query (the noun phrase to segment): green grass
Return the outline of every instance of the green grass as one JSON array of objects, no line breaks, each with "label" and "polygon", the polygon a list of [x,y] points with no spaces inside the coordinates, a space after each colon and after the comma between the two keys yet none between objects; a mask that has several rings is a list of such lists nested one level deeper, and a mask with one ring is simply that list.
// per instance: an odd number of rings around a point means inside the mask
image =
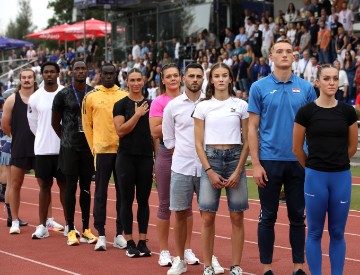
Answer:
[{"label": "green grass", "polygon": [[[359,210],[360,212],[360,185],[357,185],[352,187],[352,197],[350,209],[353,210]],[[247,177],[248,191],[248,195],[249,199],[254,199],[259,200],[257,186],[254,182],[252,177]],[[360,176],[360,167],[351,167],[352,175],[355,176]],[[156,188],[156,184],[154,182],[153,184],[153,188]],[[113,183],[113,177],[111,177],[110,182]],[[247,169],[252,169],[252,166],[248,166]],[[225,190],[223,190],[222,195],[225,195]]]}]

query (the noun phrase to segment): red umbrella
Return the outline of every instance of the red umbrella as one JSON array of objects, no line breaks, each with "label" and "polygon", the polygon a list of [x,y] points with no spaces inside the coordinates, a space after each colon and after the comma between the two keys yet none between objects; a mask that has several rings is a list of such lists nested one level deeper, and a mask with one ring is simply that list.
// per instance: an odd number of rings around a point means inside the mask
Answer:
[{"label": "red umbrella", "polygon": [[[25,38],[32,38],[50,40],[71,41],[76,40],[83,39],[83,33],[67,33],[66,34],[65,29],[72,25],[67,24],[63,24],[63,25],[54,26],[44,30],[34,33],[26,35]],[[87,35],[87,39],[91,37],[91,35]]]},{"label": "red umbrella", "polygon": [[[97,20],[93,18],[90,19],[85,21],[86,36],[87,35],[93,35],[97,37],[101,37],[105,36],[105,33],[110,34],[111,32],[111,25],[108,21],[105,25],[105,21]],[[83,34],[84,32],[84,21],[80,22],[78,22],[65,28],[65,33],[70,34]]]}]

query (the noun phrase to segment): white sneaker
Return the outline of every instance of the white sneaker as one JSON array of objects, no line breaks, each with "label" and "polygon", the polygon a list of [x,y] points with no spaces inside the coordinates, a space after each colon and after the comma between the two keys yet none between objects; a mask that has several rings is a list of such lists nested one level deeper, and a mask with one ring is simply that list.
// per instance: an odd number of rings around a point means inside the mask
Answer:
[{"label": "white sneaker", "polygon": [[104,236],[99,236],[96,244],[94,248],[95,251],[105,251],[107,250],[106,245],[106,237]]},{"label": "white sneaker", "polygon": [[186,272],[187,270],[187,268],[185,260],[181,260],[179,256],[178,256],[173,259],[172,267],[167,271],[167,275],[179,275]]},{"label": "white sneaker", "polygon": [[242,270],[239,265],[234,265],[236,266],[231,266],[230,271],[230,275],[240,275],[244,274],[242,272]]},{"label": "white sneaker", "polygon": [[20,234],[20,230],[19,221],[17,218],[16,220],[12,221],[12,223],[11,227],[9,231],[10,234]]},{"label": "white sneaker", "polygon": [[212,259],[212,266],[215,272],[215,274],[223,274],[224,272],[224,268],[222,267],[221,266],[218,261],[217,256],[216,258],[213,254]]},{"label": "white sneaker", "polygon": [[[64,235],[66,238],[69,232],[69,228],[67,224],[64,229]],[[80,238],[78,237],[80,237],[80,233],[79,232],[75,227],[74,225],[74,229],[76,233],[76,237]]]},{"label": "white sneaker", "polygon": [[47,227],[46,228],[43,224],[39,224],[41,225],[37,226],[35,231],[32,235],[32,239],[42,239],[48,237],[49,237],[49,233]]},{"label": "white sneaker", "polygon": [[119,235],[114,237],[113,247],[121,249],[123,249],[127,248],[127,242],[123,236],[121,235]]},{"label": "white sneaker", "polygon": [[58,231],[62,231],[64,230],[64,226],[63,226],[55,221],[54,218],[47,218],[46,222],[46,226],[48,230]]},{"label": "white sneaker", "polygon": [[193,249],[186,249],[184,252],[184,259],[186,263],[190,265],[194,265],[199,264],[200,261],[199,260],[195,255],[192,250]]},{"label": "white sneaker", "polygon": [[170,253],[168,250],[162,250],[160,253],[159,260],[158,262],[160,266],[170,266],[172,265],[172,261]]}]

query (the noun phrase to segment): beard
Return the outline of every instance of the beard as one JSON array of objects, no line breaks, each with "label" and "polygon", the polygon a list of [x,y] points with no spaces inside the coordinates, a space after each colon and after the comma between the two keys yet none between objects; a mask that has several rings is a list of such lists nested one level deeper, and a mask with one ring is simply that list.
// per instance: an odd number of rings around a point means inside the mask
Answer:
[{"label": "beard", "polygon": [[195,87],[194,88],[191,84],[187,84],[186,82],[186,88],[193,93],[197,93],[200,89],[201,91],[201,85],[199,85]]}]

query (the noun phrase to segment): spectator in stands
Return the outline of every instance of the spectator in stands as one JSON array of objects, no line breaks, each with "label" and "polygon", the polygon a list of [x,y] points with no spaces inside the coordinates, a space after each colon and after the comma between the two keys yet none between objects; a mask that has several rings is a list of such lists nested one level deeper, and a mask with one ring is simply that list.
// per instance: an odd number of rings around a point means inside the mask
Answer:
[{"label": "spectator in stands", "polygon": [[246,33],[248,41],[247,42],[251,44],[253,44],[254,36],[255,27],[254,20],[252,17],[249,17],[247,20],[247,24],[248,28],[246,29]]},{"label": "spectator in stands", "polygon": [[245,61],[244,56],[243,54],[239,54],[238,57],[239,61],[238,68],[238,73],[235,78],[237,83],[240,90],[244,92],[244,91],[248,91],[249,87],[248,80],[248,71],[249,63]]},{"label": "spectator in stands", "polygon": [[297,31],[295,24],[296,23],[291,22],[287,25],[289,25],[286,35],[287,39],[290,40],[290,41],[294,48],[295,44],[295,38]]},{"label": "spectator in stands", "polygon": [[320,21],[319,24],[320,29],[318,33],[317,46],[318,44],[319,50],[319,54],[320,64],[329,63],[330,61],[330,54],[331,32],[329,29],[325,28],[325,21]]},{"label": "spectator in stands", "polygon": [[353,28],[354,18],[354,16],[352,10],[349,9],[348,10],[346,1],[345,0],[342,4],[342,9],[339,13],[339,22],[342,23],[345,31],[349,31],[348,30]]},{"label": "spectator in stands", "polygon": [[228,44],[231,44],[231,46],[234,42],[234,34],[232,32],[231,28],[227,27],[225,29],[225,36],[223,44],[223,47],[226,48]]},{"label": "spectator in stands", "polygon": [[307,27],[305,26],[307,25],[302,25],[301,28],[301,32],[302,34],[300,39],[299,50],[300,54],[302,54],[305,50],[309,50],[310,48],[311,37]]},{"label": "spectator in stands", "polygon": [[29,61],[37,56],[36,52],[31,45],[29,48],[29,50],[27,50],[26,55],[27,60]]},{"label": "spectator in stands", "polygon": [[269,65],[268,65],[263,57],[260,57],[259,60],[259,65],[258,63],[255,67],[254,65],[254,73],[258,74],[257,75],[257,80],[258,80],[269,75],[271,73],[271,69]]},{"label": "spectator in stands", "polygon": [[353,29],[349,29],[347,33],[348,37],[348,43],[351,44],[351,49],[354,50],[355,50],[358,44],[358,37],[353,33]]},{"label": "spectator in stands", "polygon": [[144,54],[148,54],[149,53],[149,49],[146,44],[145,40],[144,39],[141,43],[140,57],[144,57]]},{"label": "spectator in stands", "polygon": [[236,36],[234,41],[237,42],[235,41],[240,41],[240,47],[245,47],[247,40],[247,36],[245,32],[245,28],[244,27],[240,27],[239,30],[239,34]]},{"label": "spectator in stands", "polygon": [[204,50],[206,47],[206,43],[203,33],[198,33],[198,36],[196,46],[196,51]]},{"label": "spectator in stands", "polygon": [[303,53],[303,58],[299,60],[299,71],[300,75],[298,75],[302,78],[304,78],[304,73],[308,66],[310,66],[311,62],[310,61],[310,54],[309,50],[305,50]]},{"label": "spectator in stands", "polygon": [[259,30],[259,24],[257,23],[256,22],[254,31],[253,48],[255,56],[257,59],[262,56],[261,52],[263,40],[263,32]]},{"label": "spectator in stands", "polygon": [[335,48],[337,54],[337,58],[340,62],[342,68],[343,66],[343,60],[341,56],[342,51],[345,49],[348,43],[347,36],[345,33],[344,28],[343,26],[339,26],[338,29],[338,33],[336,41]]},{"label": "spectator in stands", "polygon": [[355,77],[356,66],[356,61],[354,61],[351,55],[350,51],[346,51],[342,69],[343,68],[344,69],[346,73],[348,78],[349,86],[347,96],[347,101],[349,104],[353,104],[353,102],[352,102],[355,98],[355,91],[353,86]]},{"label": "spectator in stands", "polygon": [[310,43],[311,50],[314,52],[315,51],[317,51],[317,42],[318,38],[319,26],[318,26],[316,18],[313,16],[311,16],[310,19],[310,25],[309,30],[311,38]]},{"label": "spectator in stands", "polygon": [[346,72],[342,69],[340,67],[340,63],[337,59],[333,62],[333,66],[339,71],[339,86],[335,96],[337,100],[341,101],[345,101],[345,100],[347,97],[348,89],[349,85],[347,76]]},{"label": "spectator in stands", "polygon": [[295,7],[294,3],[290,2],[288,5],[288,8],[285,14],[285,18],[286,22],[292,22],[296,20],[297,18],[297,13],[298,13]]},{"label": "spectator in stands", "polygon": [[300,77],[300,68],[299,64],[300,62],[299,57],[299,53],[298,51],[294,51],[293,53],[294,57],[294,60],[292,64],[292,71],[296,76]]},{"label": "spectator in stands", "polygon": [[315,85],[315,81],[317,77],[318,65],[318,55],[315,53],[312,54],[310,61],[310,66],[307,66],[305,71],[304,74],[304,79],[311,83],[313,85]]},{"label": "spectator in stands", "polygon": [[20,53],[20,57],[21,59],[25,59],[27,57],[26,53],[27,55],[27,48],[24,46],[23,46]]},{"label": "spectator in stands", "polygon": [[134,38],[132,41],[132,56],[134,60],[138,57],[141,57],[140,52],[141,50],[139,45],[138,45],[136,40]]}]

